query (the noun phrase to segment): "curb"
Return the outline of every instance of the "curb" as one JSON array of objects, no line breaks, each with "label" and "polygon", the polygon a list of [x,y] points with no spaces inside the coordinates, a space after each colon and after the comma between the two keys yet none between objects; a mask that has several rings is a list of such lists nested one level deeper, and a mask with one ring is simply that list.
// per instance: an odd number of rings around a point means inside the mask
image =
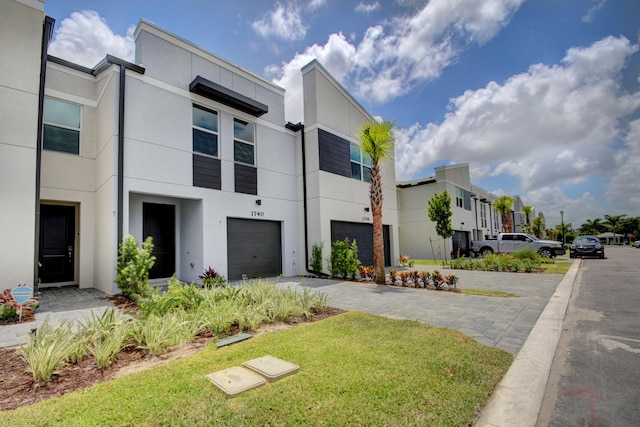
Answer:
[{"label": "curb", "polygon": [[486,427],[536,426],[540,410],[545,394],[548,380],[558,344],[563,328],[563,323],[577,274],[582,264],[582,260],[576,260],[559,284],[534,326],[511,366],[494,391],[490,399],[473,426]]}]

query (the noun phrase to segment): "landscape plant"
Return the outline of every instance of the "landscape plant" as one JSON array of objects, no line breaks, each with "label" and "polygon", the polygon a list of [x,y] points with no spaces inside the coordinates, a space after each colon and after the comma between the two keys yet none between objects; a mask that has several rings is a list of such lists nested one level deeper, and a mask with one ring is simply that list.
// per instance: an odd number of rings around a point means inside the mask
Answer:
[{"label": "landscape plant", "polygon": [[447,259],[447,251],[446,244],[447,240],[454,235],[454,230],[452,224],[452,219],[453,213],[451,210],[451,198],[447,190],[444,190],[441,194],[436,193],[428,202],[428,206],[427,213],[430,220],[435,223],[436,232],[443,240],[445,263]]},{"label": "landscape plant", "polygon": [[360,262],[358,258],[358,247],[355,239],[351,243],[348,237],[342,241],[338,240],[333,243],[329,262],[331,274],[332,277],[347,278],[356,278],[359,272]]},{"label": "landscape plant", "polygon": [[202,272],[204,273],[198,276],[202,281],[203,287],[207,288],[217,286],[223,286],[227,283],[227,279],[210,266]]},{"label": "landscape plant", "polygon": [[395,138],[394,134],[395,122],[387,120],[373,120],[362,125],[359,132],[360,146],[363,152],[371,161],[371,169],[369,191],[369,196],[372,216],[374,261],[373,270],[373,279],[378,283],[383,284],[385,280],[385,265],[382,214],[383,216],[383,195],[382,176],[380,172],[380,164],[393,157]]},{"label": "landscape plant", "polygon": [[[38,301],[33,298],[28,299],[24,304],[21,304],[16,301],[11,294],[11,289],[5,289],[0,295],[0,321],[11,322],[18,321],[21,317],[24,322],[35,319],[35,311],[38,306]],[[22,287],[27,285],[18,285]]]},{"label": "landscape plant", "polygon": [[323,264],[323,253],[322,255],[323,250],[324,242],[314,243],[312,246],[312,250],[310,262],[310,267],[312,271],[318,274],[322,272]]},{"label": "landscape plant", "polygon": [[149,272],[155,263],[156,258],[152,255],[153,247],[153,240],[150,236],[146,238],[141,247],[138,246],[135,237],[128,235],[120,245],[118,250],[116,281],[121,291],[122,295],[132,300],[136,300],[150,296],[154,289],[148,284],[149,276]]},{"label": "landscape plant", "polygon": [[27,370],[32,376],[33,381],[37,383],[44,383],[48,382],[62,364],[64,364],[72,349],[74,342],[74,335],[68,322],[64,321],[56,327],[50,326],[48,316],[43,323],[38,328],[31,331],[28,335],[26,345],[20,346],[18,350],[19,354],[26,360],[28,366]]}]

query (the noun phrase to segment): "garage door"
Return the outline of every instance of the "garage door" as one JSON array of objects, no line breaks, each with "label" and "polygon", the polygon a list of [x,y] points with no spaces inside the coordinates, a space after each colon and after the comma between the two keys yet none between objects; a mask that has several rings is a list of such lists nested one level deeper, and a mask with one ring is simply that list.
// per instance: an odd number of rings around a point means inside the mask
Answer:
[{"label": "garage door", "polygon": [[[372,265],[374,261],[373,244],[373,225],[365,223],[356,223],[336,221],[331,221],[331,241],[342,240],[348,237],[352,241],[356,238],[358,249],[358,257],[363,265],[367,266]],[[391,266],[390,244],[389,226],[383,224],[383,237],[385,249],[385,266]]]},{"label": "garage door", "polygon": [[275,221],[261,221],[231,218],[227,218],[228,280],[240,280],[245,274],[248,278],[267,277],[274,277],[282,274],[281,224]]}]

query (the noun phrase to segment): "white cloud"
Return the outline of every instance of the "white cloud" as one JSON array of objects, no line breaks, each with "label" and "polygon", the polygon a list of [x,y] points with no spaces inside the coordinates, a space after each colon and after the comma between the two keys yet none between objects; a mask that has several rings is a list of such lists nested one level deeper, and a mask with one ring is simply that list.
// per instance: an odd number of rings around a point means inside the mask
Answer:
[{"label": "white cloud", "polygon": [[326,0],[312,0],[308,3],[307,8],[308,10],[313,11],[314,11],[326,5]]},{"label": "white cloud", "polygon": [[134,26],[129,27],[125,36],[114,34],[104,19],[99,16],[97,12],[89,10],[75,12],[61,22],[59,28],[55,31],[54,38],[49,47],[48,51],[51,55],[60,57],[71,62],[91,68],[104,58],[107,53],[128,61],[134,61],[135,49],[133,36]]},{"label": "white cloud", "polygon": [[[252,23],[252,27],[257,34],[264,38],[274,37],[284,40],[299,40],[304,38],[306,34],[306,29],[302,22],[299,7],[294,3],[289,3],[285,5],[277,2],[272,11],[267,13],[260,19]],[[312,3],[319,7],[318,1]]]},{"label": "white cloud", "polygon": [[582,21],[586,23],[591,23],[594,19],[596,14],[603,8],[607,1],[608,0],[595,0],[595,3],[589,10],[582,18]]},{"label": "white cloud", "polygon": [[[517,179],[525,192],[559,183],[578,184],[590,178],[606,176],[619,167],[620,159],[615,156],[616,145],[625,131],[623,124],[625,117],[640,110],[640,92],[625,93],[619,85],[620,73],[627,59],[638,51],[638,45],[633,45],[624,37],[607,37],[586,48],[573,48],[568,51],[561,65],[549,66],[541,64],[532,65],[527,72],[513,76],[503,84],[492,82],[479,90],[469,90],[450,102],[450,111],[441,124],[416,125],[400,131],[396,148],[397,179],[406,179],[421,172],[428,166],[447,159],[457,163],[470,162],[475,179],[494,177]],[[632,158],[637,151],[630,150],[625,159]],[[633,136],[627,136],[627,146],[632,146]]]},{"label": "white cloud", "polygon": [[354,8],[355,12],[359,13],[368,14],[380,9],[381,5],[378,1],[376,1],[372,3],[368,3],[360,2]]},{"label": "white cloud", "polygon": [[[337,77],[351,89],[359,98],[382,103],[407,93],[420,83],[439,77],[445,67],[451,64],[470,43],[485,43],[496,35],[509,20],[524,0],[485,0],[481,2],[474,0],[431,0],[413,14],[392,19],[385,23],[368,28],[359,44],[352,43],[341,34],[331,34],[325,46],[314,45],[306,49],[304,53],[296,55],[290,62],[281,64],[275,82],[285,87],[290,92],[301,93],[302,88],[290,84],[301,84],[301,79],[288,74],[299,74],[300,57],[306,58],[305,64],[313,58],[312,53],[322,51],[326,56],[353,57],[345,62],[350,67]],[[332,74],[336,71],[321,58],[317,57]],[[301,111],[302,104],[287,107],[291,110]],[[270,71],[276,70],[274,66],[269,66]],[[342,43],[335,43],[337,36]],[[332,54],[333,48],[338,50]]]},{"label": "white cloud", "polygon": [[638,179],[638,170],[640,163],[640,118],[630,123],[628,131],[624,138],[624,148],[616,153],[614,167],[611,180],[606,194],[609,202],[618,207],[623,212],[630,212],[634,216],[640,213],[640,179]]}]

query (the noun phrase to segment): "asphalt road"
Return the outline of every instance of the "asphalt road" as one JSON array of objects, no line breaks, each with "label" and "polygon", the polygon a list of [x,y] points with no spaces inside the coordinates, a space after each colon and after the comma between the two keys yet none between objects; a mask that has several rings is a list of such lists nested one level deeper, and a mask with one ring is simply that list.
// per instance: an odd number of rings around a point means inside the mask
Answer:
[{"label": "asphalt road", "polygon": [[578,274],[566,315],[563,330],[553,364],[537,425],[542,427],[551,426],[640,426],[640,249],[625,247],[606,247],[606,259],[585,259],[581,270]]}]

